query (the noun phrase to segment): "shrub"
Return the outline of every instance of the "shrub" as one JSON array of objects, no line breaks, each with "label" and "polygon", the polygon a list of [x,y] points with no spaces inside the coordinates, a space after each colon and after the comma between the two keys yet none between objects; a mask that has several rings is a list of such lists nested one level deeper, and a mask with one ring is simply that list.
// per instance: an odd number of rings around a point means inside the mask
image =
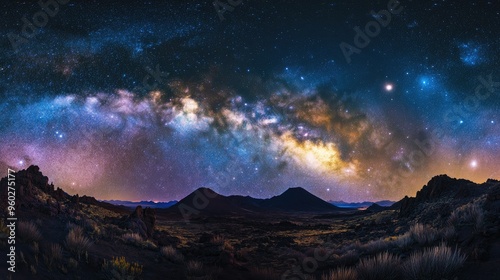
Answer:
[{"label": "shrub", "polygon": [[117,257],[113,258],[110,262],[106,261],[104,262],[102,270],[104,275],[104,279],[133,279],[137,278],[141,275],[143,270],[143,266],[142,266],[137,263],[130,263],[126,261],[125,257]]},{"label": "shrub", "polygon": [[356,270],[352,268],[341,267],[332,271],[327,275],[323,275],[321,279],[324,280],[356,280],[358,279]]},{"label": "shrub", "polygon": [[161,255],[165,257],[166,259],[171,261],[175,263],[179,263],[183,261],[185,257],[174,248],[171,246],[167,246],[169,247],[162,247],[160,251]]},{"label": "shrub", "polygon": [[92,243],[91,243],[90,239],[89,239],[83,235],[83,231],[80,227],[76,226],[69,231],[69,232],[65,242],[67,248],[72,252],[76,253],[78,257],[79,260],[81,255],[81,254],[89,249]]},{"label": "shrub", "polygon": [[473,225],[476,230],[482,230],[484,223],[484,212],[483,208],[479,204],[479,202],[473,202],[461,206],[453,211],[450,216],[448,221],[450,225],[456,226],[467,225]]},{"label": "shrub", "polygon": [[433,243],[438,237],[438,233],[437,230],[427,225],[422,225],[424,224],[417,223],[417,224],[410,227],[409,233],[412,239],[418,243],[422,245],[425,245]]},{"label": "shrub", "polygon": [[375,255],[375,257],[361,260],[357,267],[358,279],[367,280],[385,280],[398,279],[400,274],[400,261],[399,257],[393,255],[387,252],[386,252]]},{"label": "shrub", "polygon": [[41,234],[37,226],[34,222],[31,221],[27,222],[22,221],[18,223],[17,227],[17,231],[21,239],[27,242],[38,241],[42,238]]},{"label": "shrub", "polygon": [[424,251],[413,253],[403,265],[403,268],[405,279],[418,280],[431,280],[450,279],[464,263],[467,258],[457,250],[453,251],[451,248],[447,247],[443,244],[439,246],[425,249]]}]

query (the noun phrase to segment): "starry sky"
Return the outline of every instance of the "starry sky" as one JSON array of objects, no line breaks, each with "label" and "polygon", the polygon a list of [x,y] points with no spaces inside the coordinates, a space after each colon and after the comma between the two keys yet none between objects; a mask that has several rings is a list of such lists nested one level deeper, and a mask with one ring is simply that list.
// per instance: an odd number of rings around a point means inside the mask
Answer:
[{"label": "starry sky", "polygon": [[291,187],[302,187],[324,199],[353,201],[393,199],[415,194],[433,175],[444,174],[482,182],[489,178],[500,178],[500,70],[500,8],[498,1],[359,1],[226,1],[124,1],[42,0],[53,4],[43,8],[35,1],[2,1],[0,25],[0,123],[0,169],[23,169],[34,163],[58,186],[72,194],[91,195],[101,199],[151,200],[160,201],[180,199],[199,187],[209,187],[222,194],[238,194],[264,198],[276,195]]}]

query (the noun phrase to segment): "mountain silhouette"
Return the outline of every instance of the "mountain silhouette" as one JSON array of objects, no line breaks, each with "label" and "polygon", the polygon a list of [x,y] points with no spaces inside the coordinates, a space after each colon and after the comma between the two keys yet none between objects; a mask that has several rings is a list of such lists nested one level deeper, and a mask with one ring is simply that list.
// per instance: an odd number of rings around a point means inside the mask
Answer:
[{"label": "mountain silhouette", "polygon": [[303,188],[298,187],[296,188],[290,188],[280,195],[274,197],[264,201],[261,205],[269,209],[274,209],[284,211],[316,212],[338,211],[342,209],[331,204],[315,196]]},{"label": "mountain silhouette", "polygon": [[302,188],[290,188],[280,195],[267,199],[260,199],[247,196],[232,195],[230,196],[223,196],[208,188],[199,188],[168,209],[168,213],[176,211],[200,214],[238,214],[251,213],[274,212],[329,212],[342,211],[342,209],[331,204],[315,196]]}]

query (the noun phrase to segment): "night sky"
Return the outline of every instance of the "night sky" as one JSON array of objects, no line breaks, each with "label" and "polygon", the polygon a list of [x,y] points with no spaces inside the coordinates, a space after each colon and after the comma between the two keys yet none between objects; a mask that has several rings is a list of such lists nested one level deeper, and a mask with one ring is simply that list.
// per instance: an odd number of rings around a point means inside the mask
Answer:
[{"label": "night sky", "polygon": [[291,187],[302,187],[324,199],[353,201],[393,199],[415,194],[433,175],[444,174],[482,182],[489,178],[500,178],[500,6],[498,1],[344,1],[218,1],[217,10],[212,1],[83,1],[60,0],[59,9],[49,5],[43,13],[38,1],[2,1],[0,55],[0,168],[6,172],[8,166],[21,170],[34,163],[58,186],[69,192],[95,196],[99,199],[156,200],[161,201],[179,199],[200,187],[209,187],[220,193],[268,197],[278,194]]}]

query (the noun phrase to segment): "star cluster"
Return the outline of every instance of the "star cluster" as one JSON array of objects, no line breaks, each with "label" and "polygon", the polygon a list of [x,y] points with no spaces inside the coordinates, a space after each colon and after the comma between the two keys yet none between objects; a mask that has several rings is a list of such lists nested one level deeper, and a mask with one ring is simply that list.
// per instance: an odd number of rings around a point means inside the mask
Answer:
[{"label": "star cluster", "polygon": [[499,34],[496,22],[500,9],[488,1],[429,1],[400,1],[404,9],[358,54],[353,54],[351,63],[347,62],[339,46],[343,42],[351,42],[356,34],[354,28],[374,19],[370,12],[386,9],[388,1],[373,1],[362,4],[345,1],[328,1],[308,3],[281,1],[244,2],[225,14],[222,22],[211,2],[187,1],[151,1],[117,5],[100,1],[70,1],[33,36],[14,49],[10,39],[14,33],[22,35],[23,17],[29,18],[41,8],[35,3],[14,2],[3,4],[4,17],[0,29],[3,38],[0,58],[1,132],[0,141],[0,167],[21,169],[35,163],[59,186],[71,193],[93,195],[100,199],[159,200],[179,199],[199,187],[209,187],[223,194],[237,194],[265,197],[276,195],[290,187],[303,187],[324,199],[356,201],[400,198],[412,194],[433,176],[442,173],[479,181],[498,177],[500,134],[498,109],[500,105]]}]

